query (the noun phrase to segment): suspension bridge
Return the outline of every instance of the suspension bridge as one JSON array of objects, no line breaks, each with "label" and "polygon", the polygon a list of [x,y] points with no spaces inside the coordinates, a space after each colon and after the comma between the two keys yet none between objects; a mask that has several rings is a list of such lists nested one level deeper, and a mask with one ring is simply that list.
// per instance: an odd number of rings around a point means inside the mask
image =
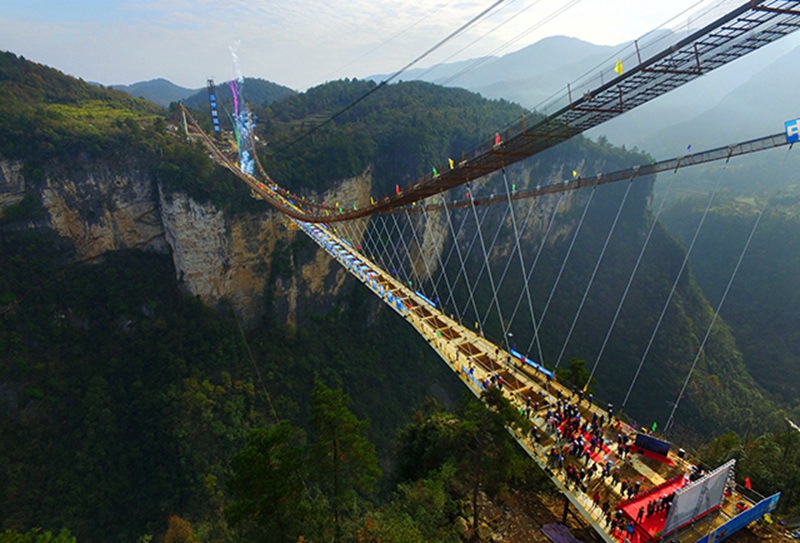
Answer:
[{"label": "suspension bridge", "polygon": [[[707,473],[688,464],[683,451],[636,425],[620,420],[685,269],[691,247],[687,251],[618,413],[612,404],[599,405],[588,389],[620,318],[626,298],[637,289],[635,280],[663,206],[657,210],[624,286],[613,294],[619,300],[584,388],[566,388],[554,378],[580,322],[583,309],[592,304],[591,292],[606,254],[614,251],[612,240],[639,201],[639,214],[655,174],[781,147],[791,142],[783,133],[590,176],[574,175],[568,179],[519,187],[508,179],[508,168],[672,90],[800,28],[800,0],[752,0],[711,19],[654,51],[654,44],[633,43],[610,79],[601,69],[566,87],[564,94],[540,112],[495,132],[485,143],[392,194],[374,198],[366,194],[338,206],[293,194],[271,179],[253,153],[257,173],[241,166],[241,153],[223,152],[184,108],[180,108],[186,135],[202,140],[215,162],[235,173],[257,195],[294,222],[311,239],[413,327],[477,397],[489,387],[499,388],[534,423],[531,433],[510,427],[511,434],[565,495],[565,519],[569,503],[604,541],[696,541],[702,538],[720,539],[735,530],[724,522],[749,521],[775,507],[777,496],[763,500],[732,485],[732,463]],[[617,209],[601,226],[592,246],[596,260],[583,271],[583,293],[561,349],[545,346],[544,319],[557,303],[558,284],[569,274],[568,265],[594,199]],[[533,276],[538,264],[540,275],[554,237],[567,247],[559,265],[551,266],[549,294]],[[721,307],[720,302],[663,429],[669,431],[681,400]],[[527,349],[517,347],[517,340],[531,337]],[[753,232],[741,251],[743,258]],[[637,199],[635,187],[644,186]]]}]

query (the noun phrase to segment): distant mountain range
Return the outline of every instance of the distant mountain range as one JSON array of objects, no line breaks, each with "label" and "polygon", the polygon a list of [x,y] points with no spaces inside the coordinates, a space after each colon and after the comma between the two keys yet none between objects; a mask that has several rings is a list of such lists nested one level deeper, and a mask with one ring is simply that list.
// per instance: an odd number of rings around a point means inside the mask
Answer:
[{"label": "distant mountain range", "polygon": [[200,93],[203,89],[190,89],[179,86],[163,78],[159,78],[152,80],[143,82],[139,82],[129,85],[112,85],[111,88],[117,89],[126,92],[134,97],[146,99],[166,108],[170,103],[179,101]]},{"label": "distant mountain range", "polygon": [[[791,36],[744,57],[590,131],[588,136],[606,135],[612,143],[645,149],[659,158],[678,155],[692,143],[695,149],[726,144],[781,131],[785,120],[800,116],[800,105],[792,96],[800,81],[800,75],[795,68],[800,62],[800,39]],[[555,93],[564,91],[567,85],[594,68],[607,64],[610,76],[619,52],[628,45],[603,46],[564,36],[553,36],[502,57],[486,57],[439,65],[431,68],[410,70],[401,77],[405,80],[417,79],[478,92],[489,98],[506,99],[534,109]],[[665,32],[651,39],[661,49],[680,36]],[[379,81],[386,78],[386,73],[369,77]],[[645,58],[656,50],[641,51]],[[767,89],[771,97],[767,100],[763,99]]]},{"label": "distant mountain range", "polygon": [[[532,109],[559,89],[564,88],[569,80],[591,69],[614,52],[618,48],[613,46],[599,46],[574,38],[562,36],[547,37],[532,45],[500,57],[483,57],[452,63],[442,64],[431,68],[410,70],[401,76],[404,81],[417,79],[447,86],[454,86],[477,92],[488,98],[510,100]],[[387,73],[369,77],[379,81],[387,78]]]},{"label": "distant mountain range", "polygon": [[[257,78],[245,78],[241,86],[242,95],[249,104],[261,106],[279,100],[295,93],[292,89],[266,80]],[[232,110],[233,103],[231,89],[228,82],[218,82],[216,85],[219,104]],[[197,109],[207,107],[208,102],[207,91],[203,90],[183,100],[187,107]]]},{"label": "distant mountain range", "polygon": [[[208,100],[206,88],[190,89],[179,86],[163,78],[148,81],[135,83],[130,85],[112,85],[111,88],[121,90],[135,97],[141,97],[164,107],[173,102],[182,101],[190,108],[201,108],[206,106]],[[243,85],[243,92],[248,103],[261,105],[271,103],[296,92],[289,88],[272,82],[257,78],[245,78]],[[232,102],[231,91],[227,82],[221,82],[216,85],[220,103],[225,107]]]}]

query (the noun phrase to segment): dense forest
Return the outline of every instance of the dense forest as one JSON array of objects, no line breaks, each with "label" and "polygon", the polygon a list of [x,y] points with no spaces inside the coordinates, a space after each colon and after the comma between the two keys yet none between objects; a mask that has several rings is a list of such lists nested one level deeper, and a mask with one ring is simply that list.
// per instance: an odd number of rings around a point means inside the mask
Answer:
[{"label": "dense forest", "polygon": [[[734,330],[749,369],[760,384],[781,399],[796,419],[799,413],[800,369],[796,362],[799,356],[798,313],[795,309],[800,302],[800,221],[799,194],[796,187],[786,187],[765,197],[723,191],[717,195],[704,219],[691,256],[694,274],[712,304],[718,304],[728,289],[721,314]],[[695,234],[708,202],[708,196],[685,196],[670,207],[664,218],[665,225],[688,246]],[[737,270],[736,265],[741,257],[741,264]]]},{"label": "dense forest", "polygon": [[[270,296],[262,320],[244,329],[230,307],[210,307],[186,293],[169,255],[135,250],[115,251],[84,261],[77,258],[73,240],[55,235],[47,223],[40,187],[49,178],[91,168],[93,163],[134,164],[158,180],[161,190],[186,193],[234,214],[264,212],[264,203],[251,199],[234,178],[214,166],[200,147],[187,144],[168,130],[172,113],[112,90],[93,87],[5,52],[0,59],[0,159],[18,161],[31,189],[0,214],[0,542],[195,541],[458,541],[473,530],[495,532],[503,507],[489,518],[490,505],[546,499],[554,492],[542,474],[512,443],[504,427],[526,425],[500,396],[485,397],[492,410],[467,397],[462,386],[419,337],[353,281],[329,309],[293,327],[277,319]],[[491,136],[492,130],[524,113],[519,107],[425,84],[403,83],[375,95],[377,102],[313,136],[302,148],[283,147],[320,117],[373,87],[372,83],[343,80],[255,109],[274,150],[263,155],[267,167],[294,189],[314,193],[328,188],[324,182],[374,170],[375,190],[385,191]],[[728,434],[699,451],[709,463],[739,457],[738,478],[750,477],[763,493],[785,490],[784,513],[800,507],[800,460],[794,448],[793,434],[759,419],[739,436]],[[562,165],[591,154],[597,166],[640,160],[644,155],[581,139],[559,151]],[[285,263],[272,269],[276,282],[317,254],[310,241],[296,240],[274,255]],[[680,255],[680,245],[664,235],[660,254]],[[697,315],[706,309],[692,295],[680,312]],[[726,412],[726,429],[748,420],[744,415]],[[649,185],[636,196],[640,212],[648,203]],[[726,411],[737,405],[730,396],[716,399]],[[608,212],[595,211],[599,231]],[[688,280],[687,293],[698,289]]]}]

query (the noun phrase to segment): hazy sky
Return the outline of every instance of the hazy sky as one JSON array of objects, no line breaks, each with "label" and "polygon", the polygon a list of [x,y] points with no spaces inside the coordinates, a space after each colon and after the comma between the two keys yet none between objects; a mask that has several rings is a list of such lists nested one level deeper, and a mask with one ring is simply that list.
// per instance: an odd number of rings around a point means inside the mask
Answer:
[{"label": "hazy sky", "polygon": [[[331,79],[394,72],[499,0],[34,0],[3,0],[0,6],[0,50],[8,50],[83,79],[107,84],[125,84],[162,77],[187,88],[203,87],[208,76],[223,80],[233,77],[235,70],[230,49],[237,44],[240,67],[245,76],[260,77],[300,90]],[[672,19],[668,27],[674,28],[691,22],[691,6],[708,7],[718,0],[502,0],[490,15],[419,64],[419,68],[442,62],[511,52],[551,35],[565,34],[598,44],[613,45],[632,40]]]}]

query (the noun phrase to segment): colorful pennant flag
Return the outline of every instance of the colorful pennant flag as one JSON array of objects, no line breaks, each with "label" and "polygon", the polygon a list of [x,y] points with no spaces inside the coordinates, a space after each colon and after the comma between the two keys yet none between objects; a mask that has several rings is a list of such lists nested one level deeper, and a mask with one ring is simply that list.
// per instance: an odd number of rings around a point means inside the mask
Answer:
[{"label": "colorful pennant flag", "polygon": [[621,76],[623,73],[623,66],[621,60],[618,59],[614,69],[618,76]]}]

